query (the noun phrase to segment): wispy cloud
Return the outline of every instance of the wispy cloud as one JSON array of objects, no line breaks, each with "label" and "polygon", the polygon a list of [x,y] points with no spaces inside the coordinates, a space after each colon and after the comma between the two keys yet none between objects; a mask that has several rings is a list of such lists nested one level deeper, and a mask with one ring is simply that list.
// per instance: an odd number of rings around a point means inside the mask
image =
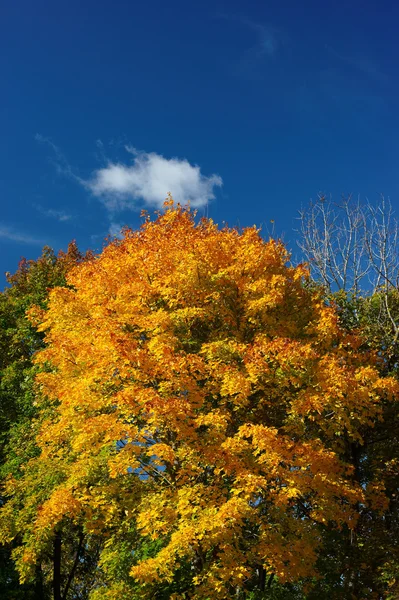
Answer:
[{"label": "wispy cloud", "polygon": [[360,72],[379,83],[387,83],[389,78],[381,71],[376,61],[365,53],[359,53],[349,54],[341,53],[329,45],[326,45],[326,50],[337,59],[348,66]]},{"label": "wispy cloud", "polygon": [[49,159],[51,163],[54,167],[59,175],[62,175],[72,179],[79,183],[82,182],[81,178],[75,173],[64,154],[61,150],[50,138],[38,133],[35,136],[35,140],[39,143],[46,146],[51,149],[51,155]]},{"label": "wispy cloud", "polygon": [[43,245],[44,241],[23,232],[18,231],[8,226],[0,224],[0,239],[21,243],[35,245]]},{"label": "wispy cloud", "polygon": [[258,23],[246,18],[240,18],[239,21],[242,25],[252,30],[255,34],[256,42],[252,47],[252,51],[255,56],[262,57],[271,57],[275,55],[282,42],[281,32],[276,28],[269,25]]},{"label": "wispy cloud", "polygon": [[[238,32],[250,34],[248,43],[248,39],[245,47],[242,43],[240,55],[235,61],[234,70],[236,74],[247,76],[261,76],[261,70],[265,64],[275,58],[286,42],[286,35],[284,31],[273,25],[254,21],[244,16],[225,14],[221,14],[216,17],[237,26]],[[239,48],[240,44],[235,44]]]},{"label": "wispy cloud", "polygon": [[122,236],[121,232],[122,228],[122,225],[118,223],[112,222],[111,221],[109,228],[109,235],[113,237],[121,238]]},{"label": "wispy cloud", "polygon": [[53,218],[61,222],[66,222],[72,220],[72,215],[67,213],[63,210],[61,210],[50,208],[46,208],[38,204],[34,204],[34,208],[44,216],[49,218]]},{"label": "wispy cloud", "polygon": [[263,56],[270,57],[274,56],[276,52],[283,43],[285,37],[282,30],[272,25],[254,21],[242,15],[220,14],[216,17],[228,22],[235,23],[253,32],[253,42],[251,45],[250,49],[256,56],[261,57]]},{"label": "wispy cloud", "polygon": [[222,178],[215,174],[208,176],[202,174],[199,166],[190,164],[186,159],[168,158],[154,152],[150,153],[139,151],[127,145],[126,150],[133,155],[133,164],[109,162],[107,166],[96,170],[88,181],[83,182],[84,186],[100,199],[109,210],[114,212],[125,209],[135,209],[142,204],[151,207],[161,207],[169,191],[176,202],[185,203],[189,201],[193,207],[202,207],[215,197],[214,188],[222,185]]}]

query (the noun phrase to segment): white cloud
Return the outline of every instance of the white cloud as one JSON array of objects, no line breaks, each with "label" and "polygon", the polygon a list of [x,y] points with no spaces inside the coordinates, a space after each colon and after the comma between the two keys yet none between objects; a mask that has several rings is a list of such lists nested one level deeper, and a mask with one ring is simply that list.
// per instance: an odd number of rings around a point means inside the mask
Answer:
[{"label": "white cloud", "polygon": [[16,231],[9,227],[4,225],[0,225],[0,239],[29,244],[36,245],[43,245],[44,241],[33,237],[28,234]]},{"label": "white cloud", "polygon": [[97,170],[93,173],[92,178],[84,183],[85,187],[102,200],[109,210],[113,211],[136,208],[140,202],[152,207],[161,207],[168,193],[171,193],[175,201],[184,204],[188,202],[194,207],[200,207],[206,205],[208,201],[215,198],[214,188],[222,185],[222,178],[215,174],[208,177],[202,174],[199,166],[190,164],[186,159],[173,158],[169,159],[155,153],[140,152],[130,147],[126,147],[127,151],[134,155],[133,164],[129,165],[111,162],[105,167]]}]

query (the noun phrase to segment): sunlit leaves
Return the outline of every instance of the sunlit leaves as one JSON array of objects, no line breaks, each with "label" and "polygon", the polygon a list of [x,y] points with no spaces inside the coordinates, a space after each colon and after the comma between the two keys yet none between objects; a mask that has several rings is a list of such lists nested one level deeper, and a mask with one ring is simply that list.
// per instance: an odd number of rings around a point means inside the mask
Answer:
[{"label": "sunlit leaves", "polygon": [[[173,585],[183,565],[188,565],[182,592],[193,598],[230,598],[250,585],[261,568],[284,583],[313,576],[322,527],[354,529],[359,503],[372,502],[384,510],[384,490],[376,488],[368,496],[354,476],[346,454],[345,443],[363,443],[362,430],[381,416],[381,402],[389,402],[399,390],[395,379],[381,378],[376,368],[377,356],[361,350],[360,338],[341,329],[334,308],[325,304],[320,294],[306,285],[307,269],[288,265],[288,254],[281,242],[264,241],[256,229],[219,229],[210,219],[197,222],[191,211],[169,203],[155,221],[147,219],[139,232],[126,231],[124,239],[109,244],[99,256],[76,267],[68,275],[69,288],[52,290],[47,312],[31,314],[46,336],[47,347],[36,358],[43,371],[37,379],[40,392],[54,404],[37,437],[42,456],[58,465],[64,476],[33,520],[35,531],[55,528],[66,516],[83,524],[85,530],[106,536],[124,536],[128,526],[140,536],[131,538],[130,575],[118,582],[109,548],[104,551],[101,564],[112,590],[139,589],[142,598],[153,598],[156,586]],[[137,546],[156,543],[149,557],[140,552]],[[111,598],[113,593],[96,591],[94,598]]]}]

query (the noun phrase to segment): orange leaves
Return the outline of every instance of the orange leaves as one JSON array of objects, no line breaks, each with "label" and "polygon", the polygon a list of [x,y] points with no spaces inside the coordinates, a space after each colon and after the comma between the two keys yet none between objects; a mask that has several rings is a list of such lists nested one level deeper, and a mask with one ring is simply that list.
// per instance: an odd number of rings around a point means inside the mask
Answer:
[{"label": "orange leaves", "polygon": [[290,582],[294,581],[299,577],[306,577],[315,575],[314,564],[317,557],[317,551],[319,543],[315,534],[306,522],[300,522],[288,524],[282,514],[282,522],[286,528],[288,526],[289,535],[285,536],[283,533],[284,527],[277,528],[272,526],[262,528],[256,547],[257,554],[262,557],[263,564],[267,571],[275,573],[281,582]]},{"label": "orange leaves", "polygon": [[220,389],[220,394],[221,398],[231,397],[233,404],[237,407],[245,407],[248,403],[248,398],[251,392],[251,383],[245,376],[243,373],[237,370],[232,370],[228,369],[225,374]]},{"label": "orange leaves", "polygon": [[[319,294],[303,285],[308,276],[305,267],[287,267],[288,253],[279,241],[264,242],[255,227],[245,230],[221,229],[205,218],[196,225],[193,212],[170,203],[154,222],[147,219],[139,232],[126,231],[124,240],[112,242],[99,257],[74,269],[67,280],[74,289],[54,291],[47,312],[40,317],[48,346],[37,360],[52,369],[38,378],[43,393],[58,401],[38,440],[44,455],[60,458],[59,444],[65,458],[65,480],[39,518],[43,527],[52,522],[54,511],[74,513],[72,499],[61,502],[62,492],[68,484],[83,507],[88,528],[107,527],[107,518],[96,521],[96,512],[103,515],[105,497],[115,513],[127,514],[144,537],[163,540],[157,555],[139,561],[130,573],[143,583],[172,580],[181,560],[192,562],[193,597],[231,598],[231,586],[239,587],[260,563],[286,581],[313,575],[317,523],[354,526],[356,505],[365,495],[345,463],[344,443],[362,439],[362,427],[378,419],[380,401],[397,393],[397,383],[377,376],[372,355],[360,353],[360,343],[340,330],[334,309],[323,304]],[[376,489],[372,501],[381,504],[381,496]],[[138,495],[119,494],[120,486]],[[88,495],[88,481],[94,482]]]},{"label": "orange leaves", "polygon": [[35,524],[36,529],[40,531],[43,528],[52,528],[61,521],[64,516],[68,515],[72,517],[78,513],[80,509],[80,504],[76,499],[68,488],[62,485],[56,489],[48,500],[43,505],[40,509]]},{"label": "orange leaves", "polygon": [[161,465],[164,462],[170,463],[172,465],[175,460],[175,453],[171,446],[164,443],[155,443],[148,449],[147,454],[150,456],[156,456],[161,461]]},{"label": "orange leaves", "polygon": [[140,463],[136,458],[137,448],[131,444],[127,443],[124,447],[114,454],[108,459],[108,463],[109,474],[111,478],[116,478],[121,476],[125,476],[130,470],[136,469],[140,467]]}]

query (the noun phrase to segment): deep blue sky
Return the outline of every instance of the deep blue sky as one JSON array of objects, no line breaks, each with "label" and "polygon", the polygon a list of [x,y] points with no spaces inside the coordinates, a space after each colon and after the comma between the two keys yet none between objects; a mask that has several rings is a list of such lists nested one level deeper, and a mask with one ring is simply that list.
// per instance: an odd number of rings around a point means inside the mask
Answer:
[{"label": "deep blue sky", "polygon": [[1,69],[0,128],[0,272],[15,271],[20,255],[36,259],[44,242],[59,250],[74,237],[82,248],[100,248],[104,237],[120,225],[138,226],[141,206],[153,207],[175,185],[177,197],[192,194],[191,200],[202,206],[210,196],[208,212],[216,221],[244,225],[276,223],[276,229],[293,246],[298,209],[321,191],[334,196],[351,193],[374,200],[383,192],[398,206],[399,104],[399,5],[389,1],[251,0],[217,0],[77,1],[14,0],[2,4],[0,23],[0,65]]}]

